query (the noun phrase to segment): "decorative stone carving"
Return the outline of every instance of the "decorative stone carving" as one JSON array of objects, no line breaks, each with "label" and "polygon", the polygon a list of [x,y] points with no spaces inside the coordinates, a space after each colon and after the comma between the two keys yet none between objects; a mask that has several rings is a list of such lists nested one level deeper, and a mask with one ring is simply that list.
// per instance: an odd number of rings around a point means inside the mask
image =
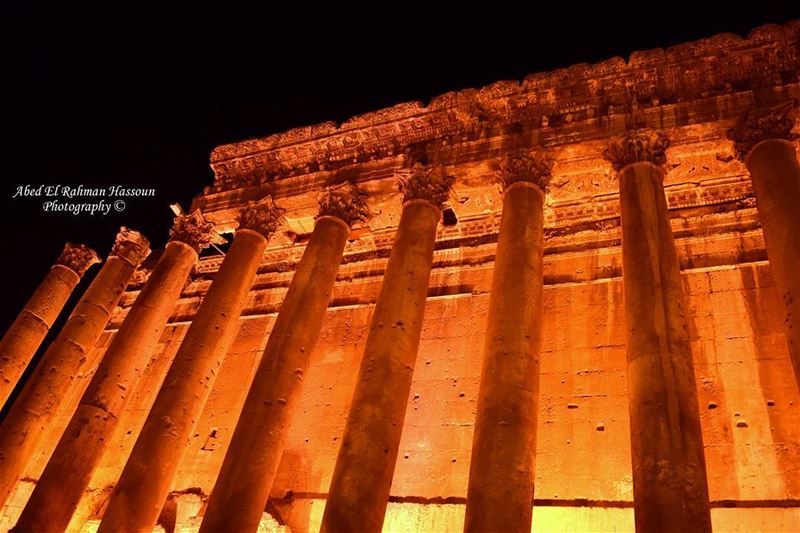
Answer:
[{"label": "decorative stone carving", "polygon": [[262,200],[249,202],[241,209],[239,217],[239,229],[249,229],[258,232],[268,239],[271,237],[278,228],[283,218],[283,210],[276,206],[273,201],[271,196],[266,196]]},{"label": "decorative stone carving", "polygon": [[728,138],[734,141],[734,151],[741,161],[755,145],[762,141],[770,139],[782,139],[790,141],[797,139],[798,135],[792,132],[794,121],[791,116],[794,106],[791,101],[783,105],[766,110],[749,112],[740,119],[736,126],[727,132]]},{"label": "decorative stone carving", "polygon": [[[680,111],[680,125],[691,125],[703,120],[704,101],[710,97],[775,87],[800,80],[800,57],[796,52],[800,34],[800,25],[795,21],[782,26],[768,25],[754,30],[747,39],[727,34],[667,48],[633,53],[628,61],[616,58],[591,65],[583,64],[529,76],[521,83],[514,81],[498,82],[485,87],[444,94],[433,99],[426,108],[412,102],[365,114],[347,121],[338,128],[333,122],[306,127],[260,139],[255,139],[219,147],[212,153],[211,164],[216,177],[212,191],[217,192],[256,185],[264,181],[328,169],[341,162],[362,161],[399,153],[411,146],[442,139],[457,143],[483,133],[514,124],[534,128],[549,128],[549,145],[575,142],[576,138],[595,139],[606,136],[601,117],[626,114],[649,107],[680,104],[686,108]],[[658,127],[660,114],[654,113],[639,117],[652,127]],[[569,123],[573,127],[580,123],[580,129],[561,136],[558,128]],[[718,119],[728,118],[736,109],[727,107]]]},{"label": "decorative stone carving", "polygon": [[532,183],[540,187],[543,191],[548,192],[552,174],[553,160],[543,151],[532,151],[530,152],[522,152],[508,156],[501,163],[497,173],[497,179],[502,185],[504,189],[517,182],[527,182]]},{"label": "decorative stone carving", "polygon": [[603,154],[605,159],[612,163],[614,170],[618,171],[630,164],[638,162],[650,162],[658,166],[666,165],[666,150],[670,144],[668,138],[660,132],[648,129],[631,131],[626,135],[612,138],[607,149]]},{"label": "decorative stone carving", "polygon": [[212,223],[206,221],[199,209],[195,209],[192,213],[175,217],[170,233],[170,240],[178,241],[188,245],[194,249],[199,253],[210,245],[213,240],[215,231]]},{"label": "decorative stone carving", "polygon": [[413,166],[409,177],[401,181],[400,190],[404,195],[403,202],[418,199],[426,200],[430,202],[440,209],[449,196],[450,190],[455,180],[453,176],[447,175],[443,170],[430,168],[416,162]]},{"label": "decorative stone carving", "polygon": [[80,277],[93,265],[102,261],[96,252],[88,246],[81,244],[67,243],[64,248],[61,254],[56,261],[56,264],[64,266],[71,269]]},{"label": "decorative stone carving", "polygon": [[371,214],[366,203],[365,194],[360,192],[354,184],[349,182],[335,187],[328,188],[322,195],[319,201],[320,208],[318,216],[333,216],[338,218],[350,225],[357,221],[365,221]]},{"label": "decorative stone carving", "polygon": [[147,238],[139,232],[123,226],[118,233],[110,255],[120,257],[132,265],[137,266],[150,254],[150,244]]}]

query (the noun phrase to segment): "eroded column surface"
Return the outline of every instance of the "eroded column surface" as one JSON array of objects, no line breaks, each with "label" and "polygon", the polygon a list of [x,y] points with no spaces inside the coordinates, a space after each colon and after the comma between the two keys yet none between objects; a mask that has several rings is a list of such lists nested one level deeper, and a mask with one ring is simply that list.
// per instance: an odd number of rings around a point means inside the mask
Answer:
[{"label": "eroded column surface", "polygon": [[355,390],[336,463],[321,526],[321,533],[377,533],[381,531],[392,481],[422,327],[437,228],[442,204],[447,198],[453,179],[417,166],[404,186],[404,204],[397,232],[372,318]]},{"label": "eroded column surface", "polygon": [[280,214],[268,197],[258,203],[250,203],[243,209],[235,237],[181,344],[115,488],[99,528],[100,532],[114,533],[152,531],[172,485],[173,477],[213,385],[218,371],[238,329],[240,315],[262,259],[268,238],[277,228]]},{"label": "eroded column surface", "polygon": [[501,223],[494,268],[471,458],[464,531],[471,533],[503,532],[510,533],[531,531],[534,484],[541,337],[543,304],[543,208],[546,188],[550,178],[551,163],[542,152],[509,157],[502,163],[499,174],[505,188]]},{"label": "eroded column surface", "polygon": [[783,324],[796,381],[800,388],[800,167],[795,146],[790,142],[798,136],[792,133],[793,121],[789,116],[790,106],[749,114],[729,133],[735,142],[735,152],[744,162],[750,173],[767,251],[771,274],[776,286],[784,319]]},{"label": "eroded column surface", "polygon": [[365,217],[366,207],[363,198],[353,186],[346,186],[329,190],[322,200],[316,224],[280,309],[235,430],[219,476],[210,497],[200,532],[257,531],[283,451],[287,432],[296,413],[309,358],[318,338],[352,222]]},{"label": "eroded column surface", "polygon": [[89,370],[84,363],[102,332],[136,268],[149,253],[149,243],[140,233],[122,227],[110,255],[75,308],[59,334],[48,348],[0,427],[0,506],[5,503],[31,457],[35,452],[46,427],[53,421],[68,388],[72,385],[77,376]]},{"label": "eroded column surface", "polygon": [[695,381],[680,270],[663,187],[665,156],[668,140],[662,135],[652,131],[638,131],[613,140],[606,155],[619,173],[622,235],[624,303],[627,335],[628,386],[631,436],[634,504],[636,531],[642,533],[675,532],[710,532],[711,528],[706,471]]},{"label": "eroded column surface", "polygon": [[6,333],[0,341],[0,408],[5,404],[28,364],[63,308],[72,292],[85,272],[94,264],[101,261],[93,250],[82,244],[67,243],[61,255]]},{"label": "eroded column surface", "polygon": [[177,217],[165,249],[108,348],[96,372],[14,528],[14,532],[58,532],[66,530],[72,516],[108,443],[113,435],[128,398],[153,352],[201,250],[209,244],[213,225],[204,221],[198,210],[191,215]]}]

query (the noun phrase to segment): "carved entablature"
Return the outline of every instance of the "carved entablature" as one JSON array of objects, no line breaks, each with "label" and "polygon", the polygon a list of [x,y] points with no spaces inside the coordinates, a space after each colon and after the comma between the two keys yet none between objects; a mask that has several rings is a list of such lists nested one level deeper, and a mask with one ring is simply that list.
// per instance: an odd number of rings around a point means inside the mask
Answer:
[{"label": "carved entablature", "polygon": [[119,257],[132,265],[138,267],[150,253],[150,245],[148,239],[139,232],[123,226],[118,233],[111,251],[110,255]]},{"label": "carved entablature", "polygon": [[497,172],[497,179],[505,189],[514,183],[521,182],[526,182],[535,184],[545,192],[549,192],[549,187],[552,176],[553,161],[545,151],[530,151],[517,153],[506,157],[501,163]]},{"label": "carved entablature", "polygon": [[64,266],[72,270],[80,277],[93,265],[102,262],[102,261],[96,252],[88,246],[81,244],[67,243],[55,264]]},{"label": "carved entablature", "polygon": [[618,171],[630,164],[640,162],[649,162],[661,167],[666,164],[666,150],[669,145],[669,140],[663,133],[649,129],[631,131],[625,135],[612,138],[607,149],[604,153],[604,158],[612,164],[614,170]]},{"label": "carved entablature", "polygon": [[[406,152],[411,147],[437,140],[446,140],[452,144],[503,134],[510,126],[541,130],[540,135],[546,135],[548,147],[575,142],[578,138],[592,140],[606,137],[603,117],[636,113],[636,127],[659,127],[664,115],[677,117],[678,125],[691,125],[708,120],[708,114],[689,110],[678,114],[674,104],[705,109],[707,98],[745,93],[758,89],[782,87],[800,82],[800,22],[792,21],[783,26],[767,25],[756,29],[745,39],[735,35],[725,34],[668,48],[632,53],[628,61],[617,57],[595,64],[579,64],[551,72],[531,75],[521,81],[502,81],[480,88],[447,93],[432,99],[427,107],[415,101],[354,117],[338,127],[330,122],[216,148],[210,157],[216,180],[208,194],[250,186],[260,186],[267,182]],[[714,120],[732,118],[738,109],[734,106],[714,108]],[[664,107],[663,112],[644,113],[648,108]],[[579,134],[558,128],[575,128],[581,125]]]},{"label": "carved entablature", "polygon": [[762,141],[772,139],[795,140],[799,136],[792,132],[794,121],[791,115],[795,108],[791,101],[783,105],[766,110],[749,112],[740,119],[736,126],[727,132],[728,138],[734,141],[734,152],[741,161],[755,145]]},{"label": "carved entablature", "polygon": [[326,216],[331,216],[339,218],[350,226],[355,222],[367,220],[371,214],[366,202],[366,195],[358,190],[354,184],[348,182],[338,186],[327,188],[322,194],[319,200],[319,217]]},{"label": "carved entablature", "polygon": [[415,163],[412,168],[409,176],[401,181],[400,189],[404,196],[403,202],[414,200],[427,200],[440,209],[449,197],[452,186],[455,181],[454,177],[449,175],[440,168],[435,168],[428,167],[419,163]]},{"label": "carved entablature", "polygon": [[197,209],[187,215],[180,215],[175,217],[170,233],[170,240],[178,241],[188,245],[199,253],[210,245],[214,239],[215,229],[213,224],[206,221],[199,209]]},{"label": "carved entablature", "polygon": [[278,230],[283,218],[283,210],[274,204],[271,196],[267,196],[260,200],[248,202],[240,211],[238,219],[239,224],[238,228],[251,230],[259,233],[268,239]]}]

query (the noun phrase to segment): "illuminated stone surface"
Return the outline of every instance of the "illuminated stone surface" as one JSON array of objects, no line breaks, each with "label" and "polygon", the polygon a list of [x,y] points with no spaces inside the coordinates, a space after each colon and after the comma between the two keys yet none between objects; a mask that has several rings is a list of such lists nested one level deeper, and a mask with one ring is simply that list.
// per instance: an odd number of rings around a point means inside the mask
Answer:
[{"label": "illuminated stone surface", "polygon": [[476,417],[466,505],[465,532],[503,531],[509,533],[530,531],[534,487],[537,419],[540,376],[539,368],[543,306],[543,210],[546,188],[551,176],[551,166],[544,155],[537,157],[510,157],[501,164],[500,177],[504,186],[503,209],[494,267]]},{"label": "illuminated stone surface", "polygon": [[98,531],[120,532],[149,530],[156,524],[179,463],[217,376],[224,357],[230,348],[238,329],[238,320],[246,301],[269,238],[279,225],[280,213],[269,196],[259,202],[245,205],[239,215],[239,228],[217,276],[207,292],[166,376],[140,434],[112,495]]},{"label": "illuminated stone surface", "polygon": [[78,303],[60,332],[50,345],[0,425],[0,503],[5,504],[50,424],[54,419],[64,399],[66,391],[70,389],[76,377],[87,371],[88,354],[92,349],[105,328],[113,311],[124,292],[135,270],[150,252],[148,240],[141,234],[123,227],[118,234],[110,255]]},{"label": "illuminated stone surface", "polygon": [[191,271],[198,259],[197,251],[208,247],[210,228],[198,212],[192,215],[177,217],[172,228],[171,237],[147,281],[112,341],[62,437],[13,531],[65,531],[98,462],[115,431],[119,418],[126,406],[130,392],[138,383],[139,375],[149,360]]},{"label": "illuminated stone surface", "polygon": [[612,140],[608,156],[615,168],[619,169],[625,318],[627,331],[626,344],[634,503],[636,530],[642,532],[711,532],[711,523],[705,462],[698,408],[695,376],[678,259],[663,188],[667,141],[659,132],[632,132],[623,138]]},{"label": "illuminated stone surface", "polygon": [[404,422],[424,317],[438,221],[441,216],[441,206],[449,195],[452,177],[414,165],[410,178],[401,185],[404,194],[402,212],[369,328],[353,397],[343,434],[320,531],[327,533],[343,533],[357,530],[366,533],[380,532],[384,519]]},{"label": "illuminated stone surface", "polygon": [[4,405],[23,373],[29,362],[53,324],[73,290],[87,269],[100,260],[96,253],[85,245],[67,243],[62,253],[16,319],[0,341],[0,408]]},{"label": "illuminated stone surface", "polygon": [[[211,158],[216,182],[193,201],[220,233],[233,232],[242,205],[270,193],[283,208],[286,227],[271,238],[247,297],[235,335],[164,496],[159,528],[199,528],[203,502],[213,488],[277,314],[314,226],[321,189],[350,180],[366,195],[373,217],[352,227],[316,346],[312,352],[265,511],[293,533],[319,532],[375,306],[403,205],[396,185],[410,158],[421,158],[456,178],[447,206],[456,223],[438,225],[424,318],[399,441],[383,531],[462,531],[489,301],[502,207],[495,173],[506,155],[535,147],[544,148],[555,163],[544,207],[543,300],[533,531],[634,530],[634,511],[618,175],[603,155],[611,138],[647,127],[662,132],[670,139],[663,190],[678,257],[706,463],[712,523],[716,531],[800,531],[800,398],[785,331],[784,288],[765,244],[758,170],[741,162],[728,132],[747,115],[800,99],[799,23],[758,28],[746,39],[728,35],[590,64],[439,96],[427,104],[407,103],[353,118],[338,126],[328,123],[216,148]],[[134,390],[73,518],[69,531],[97,526],[171,364],[222,262],[221,254],[201,258]],[[87,377],[77,375],[2,513],[1,529],[13,525],[80,399]],[[91,373],[139,294],[148,272],[140,269],[85,364]],[[769,142],[788,169],[798,147],[792,140]]]},{"label": "illuminated stone surface", "polygon": [[328,190],[320,201],[320,213],[302,258],[297,267],[266,346],[218,479],[212,492],[202,525],[201,531],[249,531],[257,527],[268,499],[272,483],[283,453],[286,436],[297,411],[305,374],[332,295],[332,291],[352,222],[366,217],[367,213],[363,197],[353,186]]}]

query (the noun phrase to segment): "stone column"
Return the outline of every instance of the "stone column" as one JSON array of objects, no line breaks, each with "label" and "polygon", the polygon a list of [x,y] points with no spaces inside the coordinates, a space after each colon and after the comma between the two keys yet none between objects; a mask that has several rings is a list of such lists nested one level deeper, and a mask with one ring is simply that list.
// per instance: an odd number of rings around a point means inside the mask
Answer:
[{"label": "stone column", "polygon": [[283,451],[286,434],[295,415],[311,353],[318,338],[352,222],[364,218],[367,212],[363,197],[351,185],[330,190],[323,197],[315,227],[281,307],[240,416],[220,473],[210,497],[201,528],[201,532],[257,531]]},{"label": "stone column", "polygon": [[771,274],[776,287],[782,312],[784,329],[796,381],[800,388],[800,167],[795,146],[790,142],[798,137],[792,133],[793,121],[789,116],[791,105],[747,115],[728,135],[735,141],[735,150],[739,158],[743,160],[750,173],[768,256]]},{"label": "stone column", "polygon": [[262,260],[268,239],[278,226],[280,212],[268,197],[258,203],[251,203],[243,209],[235,238],[184,338],[114,490],[98,531],[117,533],[151,531],[155,525],[170,490],[174,475],[213,385],[218,371],[238,330],[240,315]]},{"label": "stone column", "polygon": [[437,225],[441,215],[441,205],[447,198],[453,178],[426,171],[417,165],[404,186],[404,203],[395,240],[386,269],[377,303],[372,318],[354,395],[332,479],[320,533],[377,533],[381,531],[391,486],[421,332],[430,276]]},{"label": "stone column", "polygon": [[97,370],[13,530],[17,532],[65,531],[80,500],[126,406],[129,392],[135,388],[141,373],[151,356],[201,250],[210,244],[213,225],[204,221],[199,210],[190,215],[177,217],[170,234],[170,240],[107,350]]},{"label": "stone column", "polygon": [[95,251],[84,245],[68,243],[52,268],[0,342],[0,408],[5,404],[25,369],[83,275],[93,264],[101,262]]},{"label": "stone column", "polygon": [[500,532],[509,533],[530,533],[532,521],[539,384],[539,361],[543,308],[543,209],[546,190],[550,179],[552,163],[543,153],[507,158],[501,166],[499,174],[505,189],[502,216],[494,267],[469,478],[464,531],[470,533]]},{"label": "stone column", "polygon": [[618,172],[621,210],[624,298],[627,335],[628,384],[635,518],[636,532],[711,532],[711,524],[705,462],[695,380],[679,263],[671,228],[663,185],[668,140],[658,132],[640,130],[612,140],[606,155]]},{"label": "stone column", "polygon": [[73,311],[60,333],[50,345],[0,426],[0,508],[4,504],[37,448],[46,427],[51,424],[65,396],[65,392],[79,375],[89,370],[85,365],[88,355],[106,326],[111,314],[139,264],[149,253],[149,242],[137,232],[122,227],[109,257]]}]

